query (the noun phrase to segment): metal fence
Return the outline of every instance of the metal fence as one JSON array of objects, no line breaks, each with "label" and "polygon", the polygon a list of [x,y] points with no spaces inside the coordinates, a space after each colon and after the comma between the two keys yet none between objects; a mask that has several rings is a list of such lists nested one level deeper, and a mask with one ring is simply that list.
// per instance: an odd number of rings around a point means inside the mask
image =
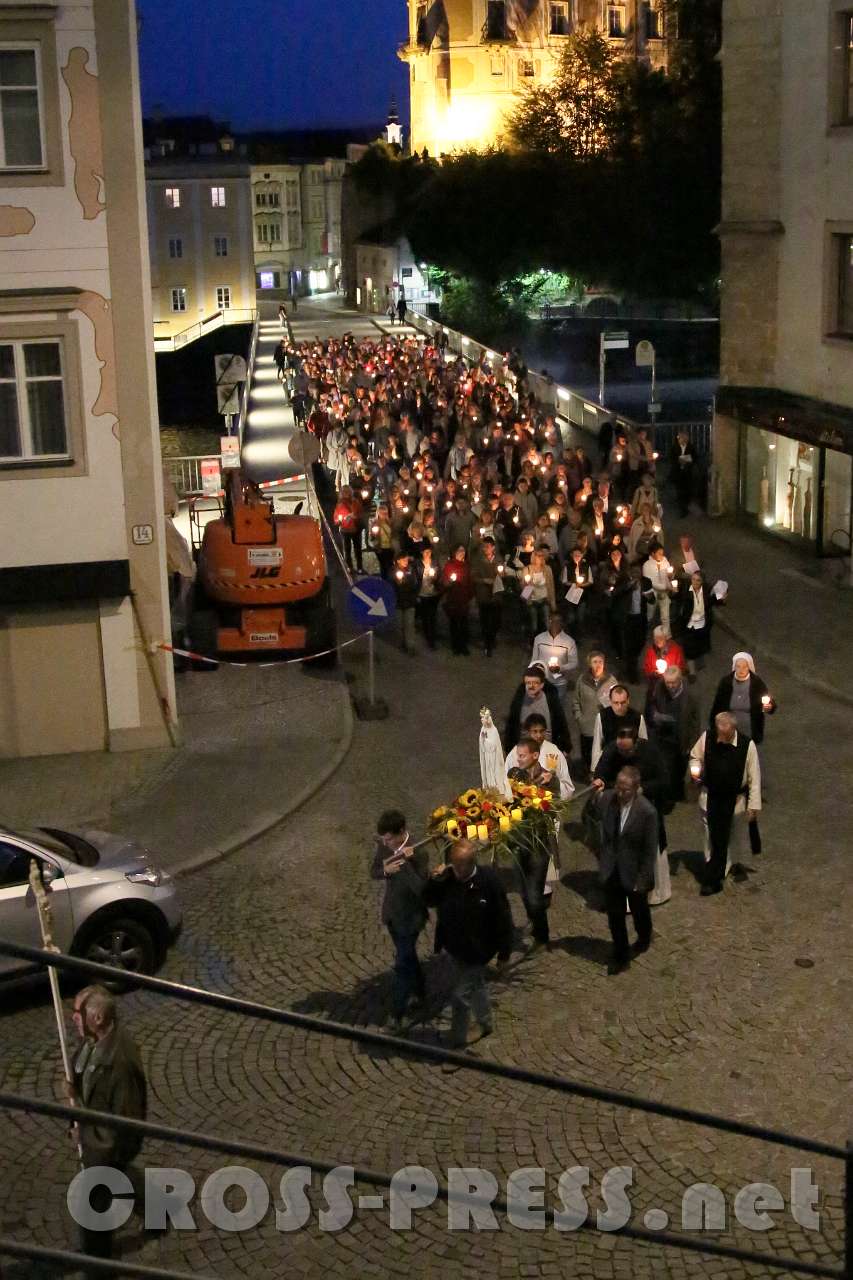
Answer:
[{"label": "metal fence", "polygon": [[[782,1256],[627,1224],[608,1234],[691,1253],[746,1262],[763,1268],[762,1274],[802,1274],[838,1280],[853,1280],[853,1141],[840,1145],[657,1101],[410,1040],[153,977],[138,975],[54,952],[0,941],[0,954],[64,971],[88,980],[110,982],[245,1017],[347,1041],[385,1052],[392,1051],[429,1063],[449,1063],[463,1069],[563,1095],[587,1099],[635,1112],[650,1114],[822,1156],[844,1162],[845,1180],[844,1268],[806,1259]],[[325,1174],[350,1160],[327,1161],[305,1153],[286,1152],[259,1144],[140,1121],[4,1091],[0,1093],[0,1108],[50,1117],[66,1122],[80,1121],[197,1148],[212,1150],[290,1167],[304,1166]],[[0,1255],[38,1258],[49,1252],[55,1262],[82,1261],[83,1257],[3,1238],[0,1242]],[[165,1280],[189,1280],[188,1273],[143,1268],[122,1260],[98,1263],[93,1269],[112,1274],[161,1276]],[[354,1181],[390,1188],[393,1174],[354,1166]],[[592,1214],[576,1228],[587,1234],[602,1233]],[[448,1203],[454,1196],[449,1186],[438,1183],[437,1198]],[[491,1208],[505,1215],[509,1208],[506,1200],[490,1200]]]},{"label": "metal fence", "polygon": [[167,457],[163,458],[163,464],[175,488],[179,499],[185,499],[191,496],[200,495],[203,491],[201,475],[201,466],[203,462],[214,460],[219,464],[220,460],[220,454],[208,455],[185,456],[177,457]]},{"label": "metal fence", "polygon": [[214,313],[174,335],[154,338],[154,348],[157,353],[178,351],[190,343],[226,325],[257,322],[258,311],[254,309],[229,309]]}]

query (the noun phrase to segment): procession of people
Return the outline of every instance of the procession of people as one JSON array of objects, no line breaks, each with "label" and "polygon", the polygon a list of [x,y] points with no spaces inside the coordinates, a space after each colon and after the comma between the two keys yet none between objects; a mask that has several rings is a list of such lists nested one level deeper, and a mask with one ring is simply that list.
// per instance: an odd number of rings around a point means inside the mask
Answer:
[{"label": "procession of people", "polygon": [[[582,830],[595,855],[613,944],[609,972],[620,973],[653,942],[651,909],[671,898],[666,819],[677,804],[698,800],[705,861],[699,884],[705,897],[720,892],[745,827],[752,852],[760,851],[761,774],[757,750],[774,703],[748,654],[738,654],[719,684],[712,708],[701,709],[693,691],[697,670],[710,660],[715,612],[726,603],[727,583],[708,572],[689,533],[670,549],[665,531],[664,485],[686,513],[693,499],[698,462],[689,436],[679,432],[664,468],[648,431],[606,422],[599,433],[597,459],[569,441],[554,411],[533,396],[519,354],[474,362],[449,352],[445,336],[395,335],[282,343],[282,358],[302,396],[304,423],[320,442],[324,482],[333,496],[332,523],[349,574],[378,573],[396,590],[400,648],[413,659],[422,645],[465,658],[475,645],[490,659],[498,646],[519,650],[519,684],[507,707],[503,735],[509,777],[541,780],[564,800],[576,790],[573,776],[588,783]],[[396,950],[393,1019],[398,1028],[409,1000],[422,997],[414,935],[393,924],[397,899],[412,896],[412,917],[422,932],[428,904],[468,921],[467,896],[437,888],[477,877],[479,864],[464,840],[444,851],[439,872],[430,873],[419,848],[416,865],[408,862],[409,834],[387,829],[388,815],[381,822],[373,875],[396,884],[385,915]],[[534,946],[550,946],[547,909],[553,890],[545,860],[516,870]],[[463,1010],[485,1005],[468,963],[454,1016],[457,1033],[467,1021]],[[505,938],[496,925],[477,953],[503,954]],[[626,917],[632,916],[638,937],[632,950],[627,946]],[[392,836],[394,856],[382,857]]]}]

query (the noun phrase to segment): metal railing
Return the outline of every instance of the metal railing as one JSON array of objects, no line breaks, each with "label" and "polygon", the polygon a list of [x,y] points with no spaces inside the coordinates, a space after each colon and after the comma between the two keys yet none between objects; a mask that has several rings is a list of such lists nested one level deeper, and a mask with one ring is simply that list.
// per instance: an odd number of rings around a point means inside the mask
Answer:
[{"label": "metal railing", "polygon": [[185,499],[191,496],[200,495],[203,491],[201,472],[201,463],[213,460],[220,463],[220,454],[175,457],[163,457],[163,464],[175,488],[179,499]]},{"label": "metal railing", "polygon": [[245,309],[229,308],[217,312],[206,318],[171,336],[154,338],[154,348],[157,353],[178,351],[190,343],[226,325],[257,322],[258,313],[256,309]]},{"label": "metal railing", "polygon": [[[649,1099],[410,1040],[153,977],[135,974],[46,950],[0,941],[0,954],[95,980],[114,982],[178,1000],[387,1051],[392,1050],[426,1062],[448,1063],[474,1072],[646,1114],[650,1114],[843,1161],[845,1174],[844,1269],[823,1263],[743,1249],[737,1246],[628,1225],[608,1234],[688,1252],[737,1260],[765,1267],[765,1273],[778,1272],[828,1277],[832,1280],[853,1280],[853,1142],[840,1145]],[[4,1091],[0,1093],[0,1108],[52,1117],[64,1121],[78,1121],[194,1147],[293,1167],[301,1164],[324,1174],[349,1161],[330,1161],[221,1136],[193,1132],[153,1122],[141,1121]],[[354,1166],[355,1181],[389,1188],[393,1174]],[[38,1247],[0,1238],[0,1253],[39,1257]],[[105,1266],[123,1274],[157,1275],[119,1260]],[[588,1234],[602,1232],[591,1215],[576,1228]],[[449,1186],[438,1183],[437,1198],[449,1202],[454,1196]],[[491,1207],[504,1214],[509,1211],[506,1200],[490,1200]],[[160,1272],[164,1277],[181,1273]]]},{"label": "metal railing", "polygon": [[[247,362],[247,377],[242,387],[240,405],[237,426],[237,434],[242,450],[243,437],[248,409],[254,372],[257,350],[260,320],[258,311],[255,311],[252,334]],[[288,324],[288,332],[291,332]]]}]

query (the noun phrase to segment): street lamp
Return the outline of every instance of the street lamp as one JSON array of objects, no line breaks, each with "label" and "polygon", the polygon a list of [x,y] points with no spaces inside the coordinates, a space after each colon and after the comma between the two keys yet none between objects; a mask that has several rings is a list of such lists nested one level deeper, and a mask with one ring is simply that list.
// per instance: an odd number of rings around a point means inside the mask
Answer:
[{"label": "street lamp", "polygon": [[425,261],[418,264],[423,277],[426,282],[427,292],[430,293],[431,291],[429,275],[429,266]]}]

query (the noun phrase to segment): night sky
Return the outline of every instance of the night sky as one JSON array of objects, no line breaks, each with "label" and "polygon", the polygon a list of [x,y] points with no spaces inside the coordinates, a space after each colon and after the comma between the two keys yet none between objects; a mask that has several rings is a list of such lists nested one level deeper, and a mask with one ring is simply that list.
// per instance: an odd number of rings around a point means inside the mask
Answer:
[{"label": "night sky", "polygon": [[230,121],[235,130],[258,126],[281,128],[384,123],[391,94],[395,92],[404,122],[408,115],[407,67],[396,58],[396,46],[407,36],[406,0],[136,0],[142,23],[140,40],[143,110],[148,115],[156,106],[165,114],[208,114]]}]

